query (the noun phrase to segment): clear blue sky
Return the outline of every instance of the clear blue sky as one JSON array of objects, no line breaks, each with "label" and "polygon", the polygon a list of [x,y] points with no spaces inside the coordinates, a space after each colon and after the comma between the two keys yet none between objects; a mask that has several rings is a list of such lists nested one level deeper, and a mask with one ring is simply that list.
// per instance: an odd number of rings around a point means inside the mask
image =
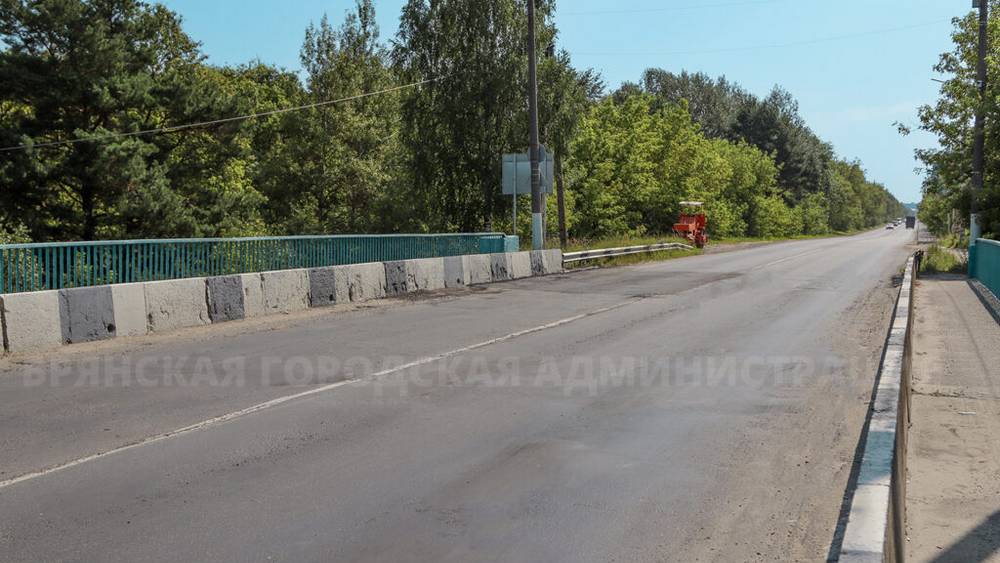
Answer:
[{"label": "clear blue sky", "polygon": [[[777,83],[797,97],[803,117],[822,138],[832,143],[840,157],[861,159],[873,180],[883,182],[901,201],[918,201],[921,176],[915,171],[914,148],[932,146],[935,139],[921,132],[900,138],[892,122],[917,124],[916,107],[935,100],[938,88],[932,68],[940,53],[951,49],[949,19],[972,10],[969,0],[562,0],[557,3],[558,46],[571,52],[576,66],[598,69],[612,89],[624,81],[636,81],[649,66],[724,75],[756,94],[765,94]],[[164,4],[183,16],[187,32],[201,43],[211,62],[219,64],[243,63],[256,59],[297,71],[298,52],[306,25],[326,13],[336,25],[354,0],[164,0]],[[375,0],[383,38],[394,36],[403,0]]]}]

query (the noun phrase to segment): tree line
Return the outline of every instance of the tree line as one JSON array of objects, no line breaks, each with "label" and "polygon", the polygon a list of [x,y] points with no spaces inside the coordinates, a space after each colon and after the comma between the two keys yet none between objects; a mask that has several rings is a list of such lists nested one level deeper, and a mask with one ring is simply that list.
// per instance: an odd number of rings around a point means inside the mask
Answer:
[{"label": "tree line", "polygon": [[[971,12],[964,17],[953,19],[953,50],[941,55],[933,70],[949,76],[940,87],[940,96],[934,103],[922,106],[919,111],[920,128],[936,135],[938,147],[917,151],[917,158],[924,166],[926,172],[919,212],[920,220],[939,236],[951,232],[961,235],[968,227],[972,194],[969,188],[972,168],[973,117],[980,99],[976,73],[978,30],[978,13]],[[990,16],[988,24],[987,91],[982,101],[985,118],[984,189],[976,194],[983,237],[996,239],[1000,232],[1000,113],[1000,85],[997,80],[1000,68],[1000,1],[990,0]],[[908,127],[900,126],[901,133],[909,133]]]},{"label": "tree line", "polygon": [[[0,153],[0,241],[275,235],[366,232],[529,231],[528,224],[510,225],[510,198],[501,195],[500,154],[525,150],[528,136],[525,0],[409,0],[401,10],[398,33],[387,40],[379,34],[372,0],[362,0],[336,25],[324,17],[304,31],[300,74],[258,61],[236,66],[209,65],[198,43],[185,34],[180,17],[163,6],[136,0],[0,0],[0,147],[24,147]],[[683,200],[703,199],[713,235],[775,237],[861,229],[902,214],[902,207],[884,187],[869,180],[859,162],[842,160],[804,124],[793,96],[777,87],[762,99],[721,78],[651,69],[639,80],[609,92],[598,72],[574,67],[569,54],[556,48],[555,1],[536,0],[540,139],[557,158],[557,178],[566,192],[566,224],[572,238],[668,233]],[[556,234],[556,197],[547,198],[549,232]],[[267,115],[243,121],[228,117],[262,113]],[[178,125],[214,121],[214,125],[186,128]],[[267,113],[304,105],[300,111]]]}]

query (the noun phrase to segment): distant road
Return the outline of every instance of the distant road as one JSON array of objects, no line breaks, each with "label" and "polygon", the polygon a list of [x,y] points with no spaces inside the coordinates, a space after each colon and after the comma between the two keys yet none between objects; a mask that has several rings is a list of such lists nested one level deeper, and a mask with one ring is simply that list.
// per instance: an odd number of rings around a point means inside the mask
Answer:
[{"label": "distant road", "polygon": [[[799,241],[668,261],[525,280],[337,313],[316,311],[127,342],[65,348],[49,358],[5,360],[0,378],[0,562],[82,561],[393,561],[730,561],[822,559],[830,545],[893,302],[892,275],[900,272],[914,231],[874,231],[851,237]],[[207,420],[213,421],[179,435],[150,439]]]}]

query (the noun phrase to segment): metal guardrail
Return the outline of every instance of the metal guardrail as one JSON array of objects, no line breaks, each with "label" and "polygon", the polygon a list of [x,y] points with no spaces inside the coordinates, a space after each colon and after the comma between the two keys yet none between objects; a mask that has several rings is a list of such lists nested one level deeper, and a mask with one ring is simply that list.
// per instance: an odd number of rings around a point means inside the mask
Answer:
[{"label": "metal guardrail", "polygon": [[667,250],[693,250],[692,246],[681,243],[656,243],[654,244],[600,249],[563,253],[563,262],[566,263],[584,260],[606,258],[648,252]]},{"label": "metal guardrail", "polygon": [[161,280],[337,265],[506,251],[503,233],[463,233],[452,234],[362,235],[319,235],[315,236],[142,240],[12,244],[0,245],[0,294],[97,285]]}]

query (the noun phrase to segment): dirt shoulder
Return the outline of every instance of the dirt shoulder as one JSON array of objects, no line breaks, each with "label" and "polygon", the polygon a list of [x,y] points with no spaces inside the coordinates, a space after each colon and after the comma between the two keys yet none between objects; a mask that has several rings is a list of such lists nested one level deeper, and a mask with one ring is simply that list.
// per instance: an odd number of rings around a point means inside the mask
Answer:
[{"label": "dirt shoulder", "polygon": [[907,521],[908,559],[912,561],[1000,561],[1000,327],[972,290],[963,276],[922,277],[915,293],[915,319],[913,344],[911,424],[908,449]]}]

